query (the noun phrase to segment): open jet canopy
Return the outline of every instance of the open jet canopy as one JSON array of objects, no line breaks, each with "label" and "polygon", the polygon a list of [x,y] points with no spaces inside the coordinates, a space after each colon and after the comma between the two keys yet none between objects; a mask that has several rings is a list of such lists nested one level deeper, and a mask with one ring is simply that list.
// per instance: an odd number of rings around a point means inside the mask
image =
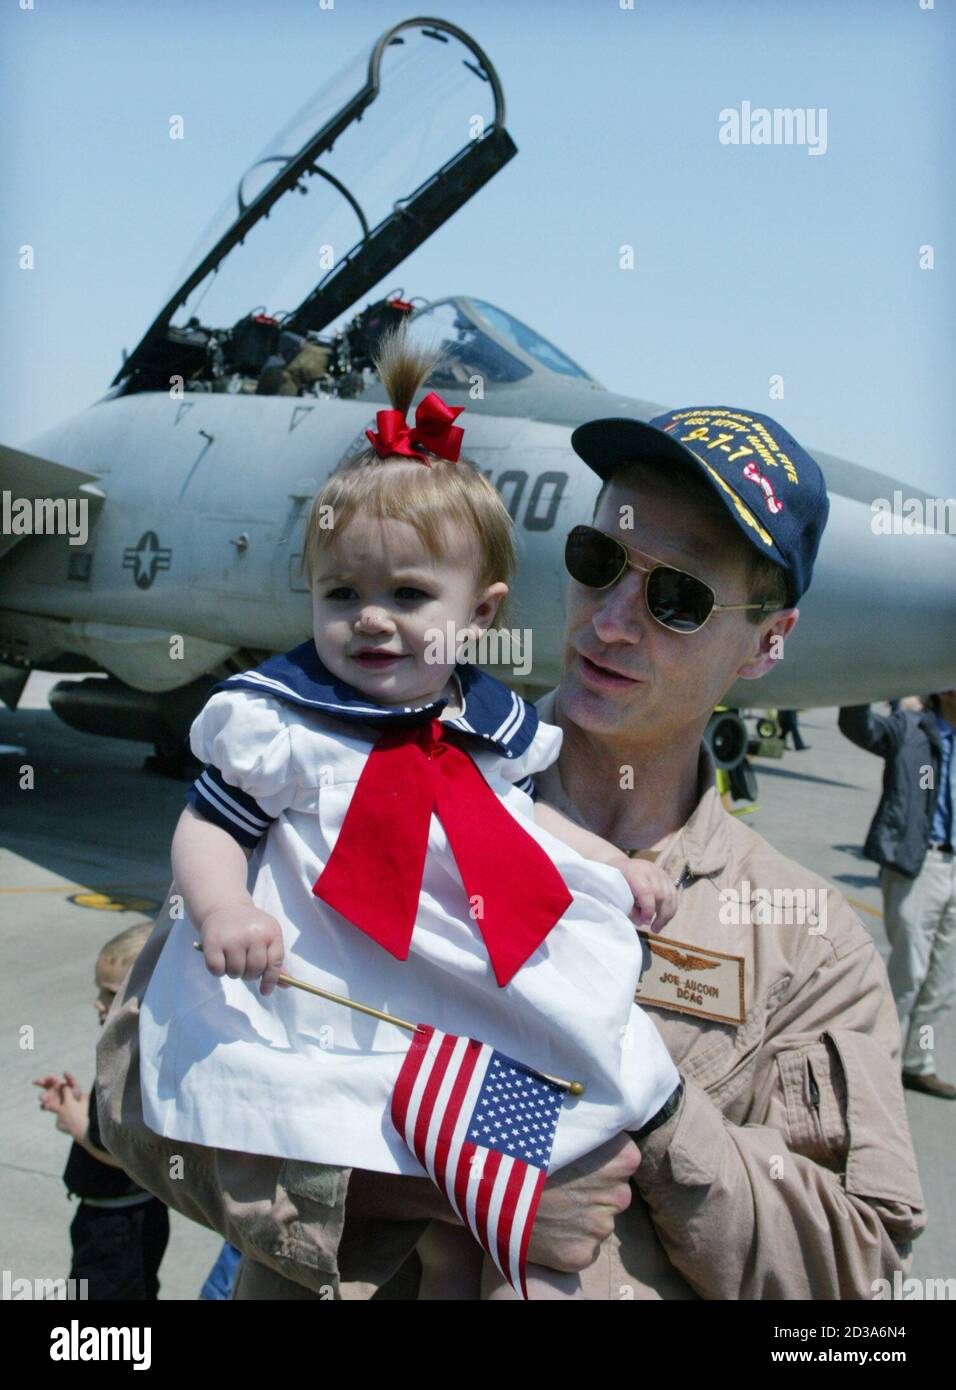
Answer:
[{"label": "open jet canopy", "polygon": [[367,60],[363,55],[323,87],[275,136],[241,178],[237,188],[190,256],[187,274],[113,380],[122,390],[165,389],[175,373],[188,379],[216,345],[209,338],[259,310],[297,334],[320,331],[344,313],[446,221],[518,151],[504,127],[504,99],[498,76],[482,49],[461,29],[443,20],[415,18],[396,25],[379,38]]},{"label": "open jet canopy", "polygon": [[593,377],[547,339],[509,313],[483,300],[455,295],[416,310],[410,321],[409,336],[423,346],[441,351],[441,359],[429,378],[429,386],[450,391],[467,389],[478,376],[487,388],[524,382],[544,371],[580,382],[595,384]]}]

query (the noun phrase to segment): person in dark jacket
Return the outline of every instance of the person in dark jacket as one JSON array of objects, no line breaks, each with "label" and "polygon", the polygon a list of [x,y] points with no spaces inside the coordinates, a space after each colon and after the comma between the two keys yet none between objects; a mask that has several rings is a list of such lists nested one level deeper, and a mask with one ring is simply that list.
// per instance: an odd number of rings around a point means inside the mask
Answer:
[{"label": "person in dark jacket", "polygon": [[[157,1272],[170,1235],[168,1208],[157,1198],[134,1182],[105,1148],[100,1138],[95,1088],[84,1094],[71,1073],[65,1071],[62,1077],[48,1075],[33,1082],[43,1089],[39,1105],[57,1116],[57,1127],[74,1139],[63,1175],[68,1194],[80,1198],[70,1229],[73,1254],[69,1279],[87,1282],[85,1296],[92,1300],[156,1300],[159,1288]],[[126,929],[104,946],[96,962],[97,1008],[101,1027],[112,1001],[150,933],[153,924],[145,922]]]},{"label": "person in dark jacket", "polygon": [[793,709],[779,709],[777,717],[782,738],[785,747],[788,735],[792,738],[794,751],[805,751],[810,747],[803,740],[798,721],[798,712]]},{"label": "person in dark jacket", "polygon": [[903,1081],[907,1087],[943,1098],[956,1099],[956,1087],[937,1077],[933,1060],[938,1031],[951,1013],[956,996],[956,859],[954,855],[956,772],[954,749],[956,718],[956,688],[930,696],[923,711],[899,709],[887,716],[874,713],[869,706],[844,707],[839,713],[839,728],[853,743],[884,758],[883,793],[864,845],[864,856],[880,864],[885,924],[892,951],[887,970],[897,1005],[904,1042]]}]

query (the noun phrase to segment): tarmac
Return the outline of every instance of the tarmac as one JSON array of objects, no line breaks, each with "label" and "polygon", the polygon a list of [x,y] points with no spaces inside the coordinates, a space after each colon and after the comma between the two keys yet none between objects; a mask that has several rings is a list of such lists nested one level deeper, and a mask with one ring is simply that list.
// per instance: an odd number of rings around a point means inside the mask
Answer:
[{"label": "tarmac", "polygon": [[[98,1031],[92,972],[100,945],[127,926],[152,917],[170,886],[169,845],[188,784],[142,770],[149,746],[73,732],[47,706],[46,692],[61,677],[33,674],[17,712],[0,706],[0,1007],[8,1086],[0,1093],[0,1212],[3,1221],[0,1266],[15,1278],[65,1278],[69,1267],[69,1226],[75,1207],[61,1181],[70,1141],[40,1107],[32,1078],[69,1069],[86,1090],[92,1080]],[[850,900],[886,959],[888,955],[876,869],[859,851],[879,795],[883,762],[850,744],[837,730],[835,709],[808,711],[800,720],[808,751],[787,753],[784,760],[754,759],[759,781],[758,805],[745,818],[779,850],[830,880]],[[928,1209],[928,1226],[915,1245],[911,1278],[938,1279],[956,1276],[956,1196],[951,1175],[956,1136],[956,1103],[907,1092],[906,1103]],[[195,1299],[221,1245],[221,1237],[172,1212],[170,1242],[160,1272],[162,1299]],[[937,1044],[937,1071],[956,1082],[956,1019]],[[20,790],[20,767],[27,762],[34,768],[34,790]]]}]

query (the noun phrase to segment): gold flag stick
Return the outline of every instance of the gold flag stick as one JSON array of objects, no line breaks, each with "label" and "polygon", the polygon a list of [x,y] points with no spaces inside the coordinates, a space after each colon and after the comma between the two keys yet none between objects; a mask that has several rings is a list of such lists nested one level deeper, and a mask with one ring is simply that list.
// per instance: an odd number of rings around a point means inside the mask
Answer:
[{"label": "gold flag stick", "polygon": [[[417,1032],[420,1025],[415,1024],[374,1008],[299,980],[281,972],[278,978],[281,984],[300,989],[322,998],[394,1025],[411,1032]],[[577,1081],[569,1081],[541,1072],[543,1078],[576,1096],[584,1093],[584,1083]],[[194,941],[193,946],[198,951],[202,951],[201,943]]]}]

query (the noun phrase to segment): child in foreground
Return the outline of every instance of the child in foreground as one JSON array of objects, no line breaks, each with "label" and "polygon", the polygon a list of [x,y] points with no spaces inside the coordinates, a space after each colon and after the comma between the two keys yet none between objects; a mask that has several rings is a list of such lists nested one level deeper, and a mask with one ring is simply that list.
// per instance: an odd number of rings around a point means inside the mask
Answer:
[{"label": "child in foreground", "polygon": [[[384,343],[377,366],[395,409],[381,414],[371,450],[341,465],[315,498],[305,540],[313,597],[313,641],[223,683],[192,726],[192,749],[207,766],[190,794],[172,845],[173,874],[211,975],[260,982],[260,1000],[272,995],[282,969],[395,1013],[443,1028],[487,1041],[528,1063],[573,1037],[579,1058],[604,1050],[587,1072],[590,1093],[626,1074],[635,1127],[658,1111],[677,1083],[677,1073],[652,1023],[632,1005],[633,980],[622,997],[625,1023],[617,1024],[618,994],[641,958],[640,943],[621,913],[659,927],[673,914],[676,892],[656,866],[632,859],[533,796],[532,774],[556,760],[563,734],[500,682],[457,658],[457,642],[442,649],[434,634],[474,640],[500,618],[515,560],[511,518],[494,486],[458,454],[461,432],[438,397],[425,398],[413,433],[403,423],[415,392],[435,362],[397,335]],[[373,1048],[370,1065],[382,1059],[378,1033],[353,1016],[335,1025],[333,1045],[294,1073],[297,1040],[318,1034],[317,1016],[283,990],[272,1011],[251,992],[226,989],[236,1047],[218,1050],[224,1018],[222,995],[183,997],[183,976],[196,973],[170,937],[140,1015],[145,1114],[151,1128],[196,1142],[346,1165],[365,1131],[349,1142],[351,1119],[368,1127],[355,1079],[356,1056]],[[386,757],[398,757],[409,726],[429,759],[464,747],[481,776],[467,783],[471,812],[451,804],[430,819],[426,845],[413,846],[404,826],[418,793],[412,780],[388,780]],[[308,1121],[314,1093],[334,1094],[342,1096],[335,1135]],[[360,1166],[408,1172],[384,1133]],[[541,1270],[542,1289],[561,1297],[568,1281]],[[513,907],[506,932],[483,899]],[[583,1103],[562,1116],[564,1133],[583,1123]],[[573,1004],[549,1007],[558,986]],[[256,1075],[242,1071],[243,1057],[255,1058]],[[318,1087],[316,1061],[328,1064]]]},{"label": "child in foreground", "polygon": [[[165,1204],[131,1180],[100,1142],[95,1089],[83,1094],[71,1072],[59,1077],[50,1074],[33,1082],[42,1089],[40,1108],[55,1114],[57,1129],[72,1136],[73,1142],[63,1177],[68,1193],[79,1197],[79,1205],[70,1227],[73,1254],[69,1278],[87,1281],[87,1296],[92,1300],[156,1300],[159,1291],[158,1269],[168,1242],[169,1218]],[[152,923],[146,922],[131,926],[105,944],[96,960],[95,977],[98,993],[94,1004],[102,1027],[113,999],[152,930]]]}]

